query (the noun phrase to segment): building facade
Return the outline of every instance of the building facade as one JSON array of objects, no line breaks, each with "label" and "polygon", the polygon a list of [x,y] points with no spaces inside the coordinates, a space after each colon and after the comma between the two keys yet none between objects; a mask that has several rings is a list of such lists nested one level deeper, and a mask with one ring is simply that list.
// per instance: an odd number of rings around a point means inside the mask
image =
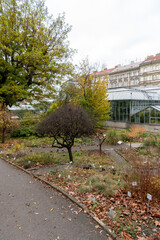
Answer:
[{"label": "building facade", "polygon": [[128,87],[134,87],[139,85],[140,83],[140,62],[134,63],[136,62],[132,62],[129,64],[124,66],[118,65],[114,70],[109,73],[109,77],[108,88]]},{"label": "building facade", "polygon": [[140,65],[140,85],[146,86],[147,85],[155,85],[160,84],[160,53],[153,56],[148,56]]},{"label": "building facade", "polygon": [[108,77],[108,87],[109,89],[127,87],[129,88],[142,86],[153,85],[159,85],[160,83],[160,53],[159,53],[154,56],[148,56],[145,60],[140,62],[135,62],[133,60],[130,64],[122,66],[120,64],[110,69],[104,69],[103,71],[95,72],[92,74],[96,77],[104,78]]}]

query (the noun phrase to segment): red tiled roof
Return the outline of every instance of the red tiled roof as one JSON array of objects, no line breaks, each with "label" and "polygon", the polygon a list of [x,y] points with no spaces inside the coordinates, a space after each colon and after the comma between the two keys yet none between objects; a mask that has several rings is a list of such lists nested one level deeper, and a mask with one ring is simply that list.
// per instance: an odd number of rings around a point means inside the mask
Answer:
[{"label": "red tiled roof", "polygon": [[116,67],[109,69],[105,69],[101,71],[97,71],[93,72],[93,75],[96,76],[102,76],[107,75],[115,69]]},{"label": "red tiled roof", "polygon": [[145,59],[142,63],[148,62],[149,61],[153,61],[160,60],[160,54],[158,54],[154,56],[151,56]]}]

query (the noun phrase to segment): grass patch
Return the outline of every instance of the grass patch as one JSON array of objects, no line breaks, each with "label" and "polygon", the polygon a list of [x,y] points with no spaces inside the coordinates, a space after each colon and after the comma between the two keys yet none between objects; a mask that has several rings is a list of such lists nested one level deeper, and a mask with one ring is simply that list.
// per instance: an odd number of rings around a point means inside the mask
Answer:
[{"label": "grass patch", "polygon": [[65,163],[65,159],[60,157],[60,155],[56,153],[29,153],[29,154],[16,159],[15,162],[16,163],[24,167],[25,168],[29,168],[34,166],[43,165],[56,164],[60,164]]}]

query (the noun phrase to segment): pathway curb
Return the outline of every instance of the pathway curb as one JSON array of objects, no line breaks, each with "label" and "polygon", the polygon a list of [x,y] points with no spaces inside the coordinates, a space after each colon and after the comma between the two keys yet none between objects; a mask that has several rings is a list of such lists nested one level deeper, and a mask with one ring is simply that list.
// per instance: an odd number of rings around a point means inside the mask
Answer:
[{"label": "pathway curb", "polygon": [[81,208],[95,221],[101,226],[103,230],[107,233],[115,240],[122,240],[113,232],[100,220],[91,213],[89,211],[84,205],[79,202],[74,198],[71,196],[66,192],[55,185],[54,185],[49,182],[45,180],[25,169],[8,160],[1,158],[0,159],[17,168],[28,174],[33,176],[33,177],[46,184],[50,186],[54,189],[56,190],[69,199],[74,203]]}]

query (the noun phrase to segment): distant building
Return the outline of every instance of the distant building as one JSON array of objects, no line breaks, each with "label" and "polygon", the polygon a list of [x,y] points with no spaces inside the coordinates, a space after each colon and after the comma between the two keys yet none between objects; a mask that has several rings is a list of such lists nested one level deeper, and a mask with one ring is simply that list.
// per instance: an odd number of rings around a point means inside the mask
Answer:
[{"label": "distant building", "polygon": [[160,84],[160,53],[159,53],[154,56],[148,56],[140,65],[140,85],[144,85],[142,86],[149,85],[155,85]]},{"label": "distant building", "polygon": [[93,73],[94,76],[99,77],[103,79],[108,78],[108,87],[109,89],[126,87],[134,87],[150,85],[159,85],[160,83],[160,53],[159,53],[154,56],[148,56],[144,61],[138,62],[131,61],[131,63],[127,65],[118,65],[113,68],[109,69],[105,69],[101,71],[97,71]]},{"label": "distant building", "polygon": [[120,122],[124,122],[140,124],[160,124],[160,94],[158,93],[157,92],[156,88],[144,87],[140,87],[136,88],[129,88],[113,89],[108,91],[109,97],[108,97],[111,103],[111,120],[113,121]]},{"label": "distant building", "polygon": [[118,65],[114,70],[109,73],[109,81],[108,88],[129,87],[134,87],[139,85],[140,83],[140,63],[142,62],[136,62],[136,63],[132,61],[130,64],[124,66]]}]

